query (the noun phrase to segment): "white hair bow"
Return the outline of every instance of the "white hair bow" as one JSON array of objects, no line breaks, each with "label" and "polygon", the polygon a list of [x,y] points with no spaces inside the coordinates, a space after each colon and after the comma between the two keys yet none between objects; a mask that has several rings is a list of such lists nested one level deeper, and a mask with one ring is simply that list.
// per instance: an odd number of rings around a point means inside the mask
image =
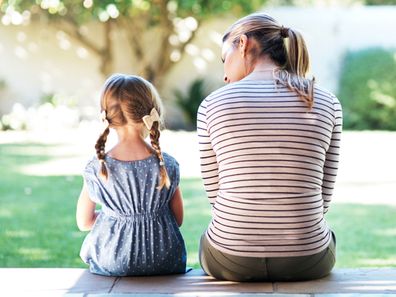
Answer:
[{"label": "white hair bow", "polygon": [[158,122],[160,121],[160,117],[156,109],[154,108],[153,108],[150,113],[150,114],[143,117],[143,121],[148,130],[151,130],[152,126],[154,122]]}]

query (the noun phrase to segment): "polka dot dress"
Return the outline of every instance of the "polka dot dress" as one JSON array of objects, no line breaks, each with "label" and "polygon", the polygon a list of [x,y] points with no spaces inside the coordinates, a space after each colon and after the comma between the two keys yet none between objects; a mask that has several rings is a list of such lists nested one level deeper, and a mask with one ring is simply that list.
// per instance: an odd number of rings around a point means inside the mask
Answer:
[{"label": "polka dot dress", "polygon": [[88,188],[89,196],[93,201],[101,206],[101,211],[92,229],[86,237],[81,248],[80,255],[84,262],[88,264],[92,273],[111,276],[158,275],[165,274],[184,273],[186,266],[186,253],[184,241],[172,212],[169,207],[169,203],[179,183],[180,178],[178,162],[172,157],[164,153],[165,164],[172,184],[168,190],[165,186],[161,190],[157,189],[159,177],[159,163],[157,157],[153,155],[144,160],[130,161],[122,161],[106,156],[106,164],[109,170],[109,178],[107,182],[99,178],[100,164],[95,156],[86,166],[83,175]]}]

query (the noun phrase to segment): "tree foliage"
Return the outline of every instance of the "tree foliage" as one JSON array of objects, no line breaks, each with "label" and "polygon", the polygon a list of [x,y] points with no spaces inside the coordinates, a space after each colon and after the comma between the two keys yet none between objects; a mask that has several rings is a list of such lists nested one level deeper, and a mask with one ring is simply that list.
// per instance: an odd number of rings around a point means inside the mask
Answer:
[{"label": "tree foliage", "polygon": [[396,0],[364,0],[363,3],[367,5],[396,5]]},{"label": "tree foliage", "polygon": [[303,7],[319,5],[317,4],[322,5],[327,3],[329,5],[348,6],[356,4],[369,5],[369,6],[376,5],[396,5],[396,0],[330,0],[326,1],[308,0],[268,0],[268,5],[285,6],[298,6]]},{"label": "tree foliage", "polygon": [[208,87],[203,78],[198,78],[192,82],[185,93],[183,93],[179,90],[175,90],[174,94],[176,98],[176,102],[184,114],[188,126],[187,128],[191,130],[196,130],[197,112],[201,103],[204,98],[208,96],[211,91]]},{"label": "tree foliage", "polygon": [[338,96],[343,106],[344,118],[344,128],[355,130],[396,130],[396,50],[387,50],[379,48],[371,48],[347,53],[344,59],[340,80],[340,87]]},{"label": "tree foliage", "polygon": [[[110,73],[116,71],[113,65],[115,54],[112,38],[114,30],[122,32],[126,37],[126,43],[131,51],[131,55],[139,62],[137,69],[130,70],[141,75],[155,83],[160,83],[161,79],[184,55],[186,46],[193,40],[201,23],[210,18],[226,14],[230,14],[238,17],[256,10],[260,8],[265,4],[266,0],[177,0],[103,0],[99,1],[91,0],[14,0],[0,1],[0,12],[3,24],[17,25],[37,19],[45,21],[63,31],[99,57],[101,62],[100,71],[106,76]],[[101,23],[103,34],[100,41],[94,40],[84,31],[84,25],[92,23]],[[144,37],[148,32],[155,33],[155,40],[146,43]],[[153,42],[160,46],[153,46]]]}]

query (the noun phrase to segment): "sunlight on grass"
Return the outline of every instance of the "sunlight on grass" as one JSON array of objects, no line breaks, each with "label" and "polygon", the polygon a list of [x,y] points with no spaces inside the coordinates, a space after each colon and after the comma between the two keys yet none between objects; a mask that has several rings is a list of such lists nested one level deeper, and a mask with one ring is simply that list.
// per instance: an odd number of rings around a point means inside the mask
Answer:
[{"label": "sunlight on grass", "polygon": [[[16,173],[23,175],[34,176],[57,176],[76,175],[81,174],[84,165],[88,159],[77,150],[77,146],[66,145],[30,143],[23,144],[17,143],[19,144],[3,144],[1,151],[11,159],[16,161],[12,163],[12,170]],[[32,162],[18,162],[17,159],[28,159]]]},{"label": "sunlight on grass", "polygon": [[15,238],[28,238],[34,236],[35,233],[31,231],[25,230],[6,230],[4,233],[4,234],[6,237]]},{"label": "sunlight on grass", "polygon": [[55,176],[59,176],[67,174],[76,174],[76,172],[82,172],[84,163],[81,159],[77,157],[78,158],[65,158],[63,159],[46,161],[35,164],[23,166],[20,167],[19,172],[22,174],[33,176],[49,176],[47,175]]},{"label": "sunlight on grass", "polygon": [[394,267],[396,262],[396,257],[389,257],[391,258],[381,259],[362,259],[358,260],[359,266],[366,267],[368,266],[373,267]]},{"label": "sunlight on grass", "polygon": [[18,253],[25,258],[32,260],[48,260],[51,258],[50,253],[51,252],[47,249],[37,248],[20,248],[19,250],[18,248]]},{"label": "sunlight on grass", "polygon": [[[376,230],[375,233],[376,234],[380,236],[396,236],[396,228],[389,228],[391,229]],[[395,218],[395,222],[396,224],[396,220]]]},{"label": "sunlight on grass", "polygon": [[8,218],[12,217],[13,214],[12,213],[9,209],[2,208],[1,210],[0,208],[0,218]]}]

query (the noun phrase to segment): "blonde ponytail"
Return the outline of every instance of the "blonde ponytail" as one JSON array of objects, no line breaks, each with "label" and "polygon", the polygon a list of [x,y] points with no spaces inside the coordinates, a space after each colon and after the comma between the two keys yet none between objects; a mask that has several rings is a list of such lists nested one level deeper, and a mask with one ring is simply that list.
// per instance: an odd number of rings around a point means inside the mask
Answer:
[{"label": "blonde ponytail", "polygon": [[[304,78],[309,69],[309,57],[305,42],[302,36],[299,32],[289,28],[285,33],[287,37],[284,37],[286,45],[287,53],[287,60],[285,68],[287,71],[300,77]],[[282,26],[281,31],[285,29]]]},{"label": "blonde ponytail", "polygon": [[289,28],[284,28],[283,25],[280,29],[280,34],[284,39],[287,55],[285,68],[275,73],[275,78],[277,82],[288,87],[298,93],[307,104],[310,110],[313,105],[313,97],[314,83],[315,79],[310,80],[305,77],[309,69],[309,56],[305,42],[302,36],[299,32]]}]

